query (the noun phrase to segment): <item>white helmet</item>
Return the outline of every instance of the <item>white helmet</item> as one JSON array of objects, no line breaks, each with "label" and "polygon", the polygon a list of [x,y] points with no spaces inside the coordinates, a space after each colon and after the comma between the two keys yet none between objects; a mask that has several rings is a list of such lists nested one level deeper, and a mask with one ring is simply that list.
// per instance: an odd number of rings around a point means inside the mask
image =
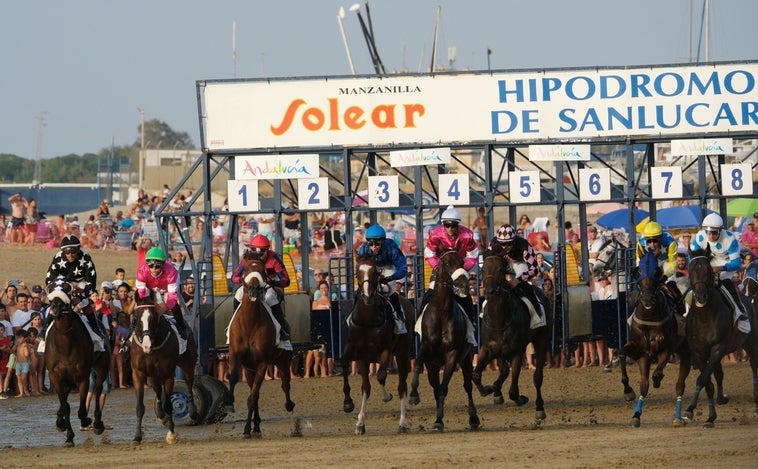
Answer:
[{"label": "white helmet", "polygon": [[455,209],[453,205],[449,205],[446,210],[442,213],[441,218],[442,221],[454,221],[459,223],[463,220],[457,209]]},{"label": "white helmet", "polygon": [[723,219],[719,214],[715,213],[708,214],[703,220],[702,223],[702,228],[714,228],[721,229],[723,226]]}]

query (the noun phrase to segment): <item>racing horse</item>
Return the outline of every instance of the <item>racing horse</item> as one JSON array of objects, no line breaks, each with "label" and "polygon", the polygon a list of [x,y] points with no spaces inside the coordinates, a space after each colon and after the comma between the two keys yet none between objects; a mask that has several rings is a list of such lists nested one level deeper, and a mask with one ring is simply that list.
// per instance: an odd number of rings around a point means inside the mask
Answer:
[{"label": "racing horse", "polygon": [[[541,389],[543,381],[543,374],[549,348],[552,316],[546,310],[546,325],[534,329],[530,328],[530,313],[523,301],[513,290],[506,278],[510,265],[501,255],[488,251],[484,255],[482,270],[482,285],[484,289],[486,301],[484,305],[478,363],[473,372],[473,381],[482,396],[494,393],[495,403],[501,405],[504,401],[501,390],[504,382],[512,370],[512,379],[508,397],[519,406],[526,404],[529,398],[520,394],[518,383],[525,351],[529,341],[534,345],[536,366],[533,378],[533,382],[536,392],[536,422],[542,422],[546,417]],[[498,359],[499,367],[499,376],[492,385],[482,386],[481,373],[492,359]],[[546,298],[539,289],[539,297],[543,305],[549,304]],[[510,367],[504,363],[510,362]]]},{"label": "racing horse", "polygon": [[[437,431],[444,431],[444,406],[453,372],[459,365],[463,375],[463,385],[468,397],[469,424],[471,429],[479,429],[480,422],[472,397],[472,360],[473,348],[467,341],[465,313],[455,300],[455,296],[464,297],[469,294],[468,274],[463,267],[463,261],[456,251],[448,251],[441,256],[436,271],[436,279],[429,302],[421,313],[421,344],[412,380],[412,386],[409,403],[416,405],[421,401],[418,392],[419,376],[426,364],[428,380],[434,391],[436,403],[436,419],[432,428]],[[442,381],[438,373],[443,368]]]},{"label": "racing horse", "polygon": [[592,272],[593,276],[598,277],[605,275],[611,276],[617,273],[617,251],[624,246],[614,237],[604,242],[598,252],[598,255],[592,268]]},{"label": "racing horse", "polygon": [[693,399],[684,414],[685,418],[692,419],[700,393],[704,387],[708,396],[709,414],[703,427],[712,428],[717,417],[714,396],[714,386],[710,376],[714,374],[719,380],[719,375],[723,376],[721,361],[724,355],[729,352],[728,345],[732,331],[732,306],[723,298],[718,285],[718,277],[715,276],[710,264],[711,253],[709,248],[693,252],[689,267],[692,298],[689,311],[686,317],[686,340],[691,353],[692,365],[700,371],[696,384]]},{"label": "racing horse", "polygon": [[168,430],[165,441],[170,445],[177,442],[172,412],[173,406],[171,398],[174,386],[175,372],[177,365],[184,374],[188,390],[189,412],[190,418],[194,421],[199,419],[193,396],[193,387],[197,352],[194,340],[191,334],[187,341],[185,353],[181,353],[178,335],[167,318],[156,307],[156,292],[152,291],[144,298],[136,297],[136,305],[133,314],[135,329],[131,337],[132,346],[130,348],[132,375],[136,398],[136,410],[137,422],[132,444],[139,445],[143,439],[142,424],[145,411],[144,398],[145,385],[148,377],[157,399],[156,412],[160,421]]},{"label": "racing horse", "polygon": [[253,423],[252,434],[257,438],[261,438],[259,407],[260,390],[269,365],[276,365],[281,375],[281,387],[286,397],[285,408],[290,413],[296,404],[290,399],[290,363],[293,357],[293,351],[277,348],[276,343],[278,333],[265,301],[267,285],[264,264],[258,260],[249,259],[242,274],[244,294],[240,305],[234,315],[229,327],[229,400],[227,404],[227,412],[234,412],[234,389],[240,378],[240,372],[242,368],[250,391],[247,401],[248,411],[242,438],[251,438],[251,417]]},{"label": "racing horse", "polygon": [[[397,363],[398,379],[398,395],[400,399],[400,409],[399,432],[407,432],[409,428],[406,412],[408,398],[407,379],[410,369],[410,350],[412,333],[394,336],[394,321],[390,308],[389,300],[380,290],[380,270],[376,267],[374,255],[357,258],[356,277],[358,284],[357,298],[349,320],[349,326],[344,351],[342,355],[344,401],[343,408],[346,413],[352,412],[355,406],[350,394],[350,387],[348,377],[349,363],[354,360],[358,362],[358,369],[362,379],[362,397],[361,408],[356,425],[355,435],[365,434],[365,427],[367,402],[371,394],[371,385],[369,377],[369,364],[378,362],[377,379],[381,387],[384,402],[389,402],[393,396],[385,388],[387,372],[394,354]],[[407,331],[412,331],[412,308],[408,300],[401,297]]]},{"label": "racing horse", "polygon": [[675,407],[674,426],[682,426],[682,398],[685,388],[685,382],[690,370],[690,358],[684,334],[678,334],[678,323],[681,316],[677,315],[674,303],[662,289],[663,273],[654,254],[650,250],[640,259],[639,266],[634,268],[632,275],[639,288],[638,300],[629,321],[630,332],[619,361],[621,369],[621,380],[624,387],[624,397],[628,403],[635,399],[634,391],[629,384],[625,357],[629,357],[637,362],[639,369],[639,395],[632,419],[632,426],[640,427],[644,401],[649,391],[651,366],[655,364],[653,375],[653,387],[658,388],[664,375],[663,371],[671,354],[677,353],[679,357],[679,373],[675,388],[677,398]]},{"label": "racing horse", "polygon": [[[105,429],[100,406],[100,398],[103,388],[103,384],[110,372],[110,358],[109,343],[105,341],[105,352],[95,352],[92,338],[79,313],[74,311],[74,302],[78,303],[75,288],[62,277],[58,277],[55,281],[47,286],[47,295],[50,302],[49,313],[53,318],[53,323],[46,335],[44,359],[51,385],[58,397],[60,405],[57,414],[56,429],[66,432],[65,448],[75,446],[70,414],[71,410],[68,400],[69,392],[78,391],[80,403],[77,415],[81,423],[81,427],[85,428],[92,424],[94,434],[101,435]],[[95,405],[94,416],[94,423],[88,415],[86,401],[91,373],[94,369],[95,375],[94,400]]]},{"label": "racing horse", "polygon": [[754,408],[753,415],[758,417],[758,260],[755,260],[746,268],[742,284],[743,288],[742,290],[751,306],[748,310],[750,315],[751,330],[744,342],[743,348],[748,354],[753,377],[753,394]]}]

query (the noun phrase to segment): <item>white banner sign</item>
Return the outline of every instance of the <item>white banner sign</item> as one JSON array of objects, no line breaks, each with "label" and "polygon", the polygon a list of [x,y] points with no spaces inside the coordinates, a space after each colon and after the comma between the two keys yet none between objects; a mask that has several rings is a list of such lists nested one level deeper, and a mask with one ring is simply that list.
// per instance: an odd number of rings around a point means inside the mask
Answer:
[{"label": "white banner sign", "polygon": [[234,158],[235,180],[282,179],[307,179],[319,177],[319,154],[301,154],[299,155],[272,155],[238,156]]},{"label": "white banner sign", "polygon": [[320,147],[409,145],[420,146],[438,145],[442,142],[561,142],[577,140],[689,134],[755,132],[755,111],[758,105],[758,62],[698,65],[525,71],[492,73],[458,73],[449,75],[332,77],[302,79],[230,80],[210,80],[197,82],[201,108],[201,123],[204,129],[202,146],[209,151]]},{"label": "white banner sign", "polygon": [[671,157],[686,156],[711,155],[721,155],[733,153],[733,142],[731,138],[722,138],[718,139],[699,139],[677,140],[671,140]]},{"label": "white banner sign", "polygon": [[565,145],[530,145],[528,157],[530,161],[590,161],[591,157],[591,145],[573,145],[567,144]]},{"label": "white banner sign", "polygon": [[451,152],[449,147],[443,148],[433,148],[395,151],[390,152],[390,161],[392,167],[421,166],[425,165],[446,164],[451,161]]}]

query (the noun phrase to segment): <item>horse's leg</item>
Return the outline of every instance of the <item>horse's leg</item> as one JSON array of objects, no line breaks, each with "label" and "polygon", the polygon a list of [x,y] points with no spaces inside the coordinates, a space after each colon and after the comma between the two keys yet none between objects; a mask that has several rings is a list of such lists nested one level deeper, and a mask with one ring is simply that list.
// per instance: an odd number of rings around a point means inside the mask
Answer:
[{"label": "horse's leg", "polygon": [[[78,383],[79,397],[80,404],[79,409],[77,414],[81,424],[81,427],[84,428],[89,427],[92,423],[92,419],[88,415],[86,404],[86,397],[88,392],[89,386],[89,373],[87,373],[85,378]],[[73,433],[70,438],[73,445]]]},{"label": "horse's leg", "polygon": [[430,369],[430,383],[433,377],[437,376],[436,399],[437,397],[436,418],[433,429],[437,431],[444,431],[444,407],[449,388],[449,384],[456,367],[457,361],[457,351],[450,351],[445,356],[445,362],[441,380],[439,377],[439,373],[432,373]]},{"label": "horse's leg", "polygon": [[285,408],[287,412],[292,412],[296,404],[291,399],[291,374],[290,367],[293,356],[288,352],[282,352],[277,365],[280,371],[281,388],[285,395]]},{"label": "horse's leg", "polygon": [[[390,350],[386,348],[380,355],[379,362],[380,366],[377,372],[377,381],[379,382],[382,392],[382,401],[386,403],[392,400],[393,395],[386,390],[386,381],[388,370],[391,365],[391,361],[393,356]],[[369,395],[370,393],[370,383],[369,385]]]},{"label": "horse's leg", "polygon": [[[254,435],[257,439],[261,437],[260,425],[259,404],[260,389],[266,375],[268,364],[264,362],[258,364],[255,372],[247,402],[248,408],[248,413],[243,435],[244,438],[250,438]],[[251,372],[247,371],[248,377],[248,384],[251,383]],[[253,426],[251,434],[251,418]]]},{"label": "horse's leg", "polygon": [[[359,365],[360,375],[362,380],[361,391],[361,406],[356,423],[355,434],[357,435],[361,435],[365,434],[365,425],[367,404],[371,391],[371,385],[369,375],[369,368],[370,364],[368,360],[360,360]],[[380,363],[380,367],[384,365]]]},{"label": "horse's leg", "polygon": [[399,421],[398,432],[403,433],[408,432],[410,428],[407,418],[408,390],[407,385],[407,379],[410,367],[410,360],[407,346],[403,346],[404,348],[402,352],[396,355],[396,360],[398,372],[398,387],[397,389],[400,402],[400,417]]},{"label": "horse's leg", "polygon": [[621,371],[621,380],[624,390],[623,389],[624,397],[625,401],[630,402],[634,400],[635,396],[633,388],[629,384],[629,379],[627,371],[627,357],[625,349],[630,346],[630,342],[627,342],[627,344],[619,350],[618,358]]},{"label": "horse's leg", "polygon": [[675,412],[673,424],[676,427],[683,426],[686,422],[682,418],[682,411],[683,395],[685,390],[686,378],[688,377],[691,367],[690,358],[688,353],[685,351],[680,353],[679,354],[679,371],[676,386],[676,395]]},{"label": "horse's leg", "polygon": [[237,360],[236,354],[230,353],[228,357],[229,392],[229,396],[225,411],[228,413],[235,413],[235,398],[234,394],[235,388],[240,379],[240,373],[241,367]]},{"label": "horse's leg", "polygon": [[343,380],[343,391],[344,397],[343,406],[343,410],[345,413],[349,413],[353,411],[355,407],[354,403],[350,395],[351,389],[349,383],[349,372],[350,358],[346,351],[342,356],[341,362],[343,373],[342,372]]},{"label": "horse's leg", "polygon": [[647,355],[644,354],[636,360],[639,368],[640,379],[639,388],[640,390],[636,406],[635,407],[632,419],[632,425],[635,427],[639,427],[641,422],[641,417],[643,410],[644,401],[649,391],[649,386],[650,362]]},{"label": "horse's leg", "polygon": [[105,381],[110,370],[110,357],[106,356],[105,355],[103,363],[96,363],[95,366],[100,365],[96,371],[95,387],[93,397],[95,401],[93,432],[97,435],[103,434],[105,426],[102,420],[102,410],[100,406],[100,396],[102,395]]},{"label": "horse's leg", "polygon": [[712,428],[715,426],[715,422],[717,415],[715,405],[715,387],[713,383],[709,376],[705,384],[705,388],[707,393],[708,399],[708,408],[709,406],[708,418],[704,425],[704,428]]},{"label": "horse's leg", "polygon": [[549,345],[547,338],[547,332],[545,332],[545,340],[538,345],[535,345],[535,364],[536,370],[534,371],[533,382],[536,391],[535,410],[536,412],[535,419],[538,424],[546,419],[546,414],[544,408],[544,401],[541,392],[544,376],[544,370],[547,359],[547,352]]},{"label": "horse's leg", "polygon": [[729,400],[729,396],[724,393],[723,379],[724,375],[723,368],[720,361],[714,368],[713,375],[715,379],[716,385],[716,403],[720,405],[728,404]]},{"label": "horse's leg", "polygon": [[529,402],[528,397],[520,394],[519,385],[519,378],[523,362],[523,353],[517,353],[511,360],[511,384],[509,390],[509,398],[520,407]]},{"label": "horse's leg", "polygon": [[497,359],[499,373],[498,376],[491,386],[493,389],[493,403],[497,405],[501,405],[505,403],[504,397],[502,393],[502,387],[505,381],[508,377],[510,373],[510,363],[506,360],[501,357]]},{"label": "horse's leg", "polygon": [[754,408],[753,415],[758,417],[758,354],[754,353],[750,353],[750,365],[752,370],[753,380],[753,394]]},{"label": "horse's leg", "polygon": [[412,405],[416,405],[420,403],[420,396],[418,392],[419,380],[419,375],[423,372],[424,362],[424,356],[423,351],[420,351],[415,363],[415,367],[413,371],[413,374],[411,382],[411,391],[409,397],[409,403]]},{"label": "horse's leg", "polygon": [[162,392],[161,403],[165,413],[165,418],[163,421],[164,426],[168,429],[166,437],[166,442],[169,444],[175,444],[177,440],[175,432],[175,425],[173,419],[173,407],[171,399],[174,385],[174,376],[173,374],[174,370],[172,370],[171,375],[165,379],[162,385]]},{"label": "horse's leg", "polygon": [[58,392],[59,401],[60,405],[57,417],[56,426],[60,431],[66,431],[66,440],[63,447],[73,447],[74,445],[73,438],[74,440],[74,433],[71,425],[70,406],[68,402],[68,395],[70,391],[69,386],[65,384],[60,384],[61,389]]},{"label": "horse's leg", "polygon": [[482,372],[486,367],[488,363],[492,360],[492,356],[490,348],[483,345],[478,352],[478,361],[476,367],[473,369],[471,378],[473,383],[478,390],[481,396],[491,395],[494,390],[492,386],[485,386],[482,384],[481,377]]},{"label": "horse's leg", "polygon": [[[426,365],[427,378],[429,383],[433,391],[435,402],[436,408],[439,409],[440,403],[440,390],[441,386],[440,381],[440,367],[436,364],[430,363]],[[433,429],[438,430],[436,422]],[[439,410],[437,410],[437,415],[439,415]]]},{"label": "horse's leg", "polygon": [[478,430],[481,424],[473,399],[472,394],[473,387],[472,382],[472,371],[473,367],[472,362],[472,354],[469,350],[469,353],[465,354],[462,358],[460,365],[463,376],[463,385],[468,398],[467,406],[469,417],[469,424],[471,430]]},{"label": "horse's leg", "polygon": [[133,439],[132,444],[138,446],[141,442],[143,437],[142,432],[142,421],[144,416],[145,408],[143,401],[144,397],[144,375],[135,369],[132,374],[134,387],[136,396],[136,412],[137,422]]},{"label": "horse's leg", "polygon": [[664,376],[663,370],[666,366],[668,362],[669,354],[668,350],[664,350],[658,353],[656,366],[652,374],[653,387],[657,389],[660,385]]}]

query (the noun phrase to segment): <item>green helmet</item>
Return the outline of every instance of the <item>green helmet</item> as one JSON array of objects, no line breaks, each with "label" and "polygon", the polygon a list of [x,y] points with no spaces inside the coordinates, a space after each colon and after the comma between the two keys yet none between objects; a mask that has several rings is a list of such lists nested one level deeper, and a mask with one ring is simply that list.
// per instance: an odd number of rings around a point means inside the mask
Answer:
[{"label": "green helmet", "polygon": [[155,260],[163,262],[167,261],[166,260],[166,254],[161,248],[157,247],[153,247],[149,249],[145,257],[145,260]]}]

